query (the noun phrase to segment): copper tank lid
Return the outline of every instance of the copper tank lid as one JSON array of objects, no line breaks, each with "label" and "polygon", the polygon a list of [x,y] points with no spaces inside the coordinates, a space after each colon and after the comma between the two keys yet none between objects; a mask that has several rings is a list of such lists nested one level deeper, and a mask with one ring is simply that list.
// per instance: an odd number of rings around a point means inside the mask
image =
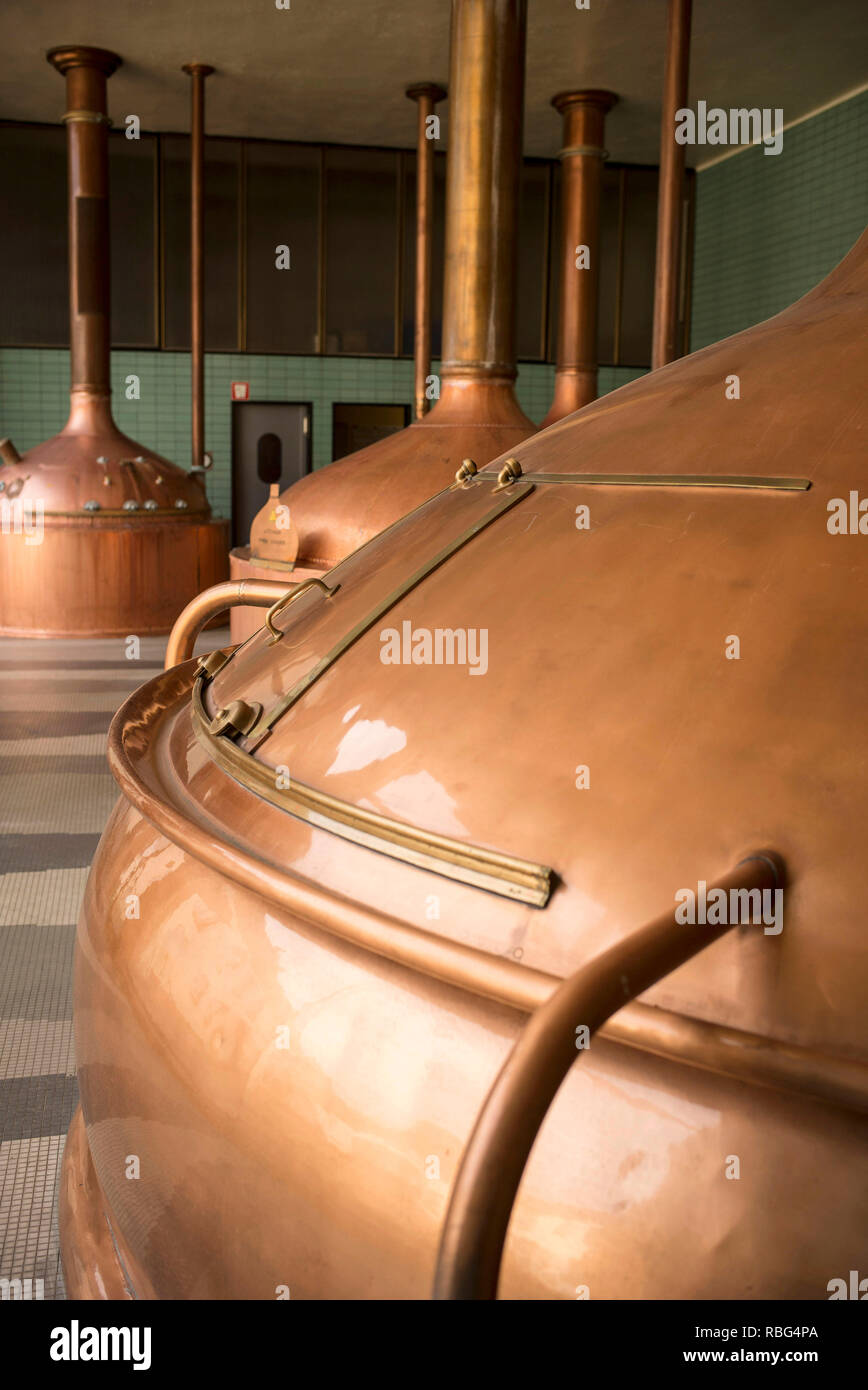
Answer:
[{"label": "copper tank lid", "polygon": [[66,79],[67,109],[63,118],[67,128],[69,163],[70,322],[71,407],[68,422],[58,435],[26,451],[18,461],[0,466],[0,495],[39,507],[48,525],[100,527],[134,519],[136,524],[206,520],[211,516],[201,470],[189,474],[123,434],[114,423],[111,411],[107,111],[106,80],[122,62],[118,55],[99,48],[66,45],[49,50],[46,58]]},{"label": "copper tank lid", "polygon": [[536,427],[519,406],[514,393],[517,217],[522,138],[526,14],[526,0],[453,0],[450,69],[450,145],[447,162],[446,251],[440,396],[431,412],[402,431],[301,479],[282,495],[300,535],[298,565],[327,569],[448,483],[466,455],[479,466],[531,434]]},{"label": "copper tank lid", "polygon": [[[190,689],[176,668],[163,733],[148,746],[133,720],[132,743],[175,819],[208,820],[210,843],[226,845],[227,874],[237,873],[238,854],[414,926],[561,977],[685,888],[696,890],[757,845],[775,847],[791,873],[781,931],[723,940],[646,995],[646,1002],[790,1043],[866,1061],[862,1021],[866,947],[861,901],[868,786],[863,775],[868,668],[861,655],[868,587],[868,525],[862,520],[868,404],[860,386],[868,366],[868,238],[867,234],[821,286],[778,317],[652,373],[554,426],[475,476],[465,477],[292,598],[236,655],[211,657]],[[439,905],[436,921],[425,915],[432,894]]]}]

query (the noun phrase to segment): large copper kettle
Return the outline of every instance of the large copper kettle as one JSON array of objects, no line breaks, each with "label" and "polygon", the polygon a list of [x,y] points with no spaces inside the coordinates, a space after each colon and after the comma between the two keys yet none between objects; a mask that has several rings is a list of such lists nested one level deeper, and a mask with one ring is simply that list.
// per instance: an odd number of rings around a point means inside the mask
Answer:
[{"label": "large copper kettle", "polygon": [[[64,1265],[72,1296],[210,1297],[415,1298],[431,1294],[441,1236],[459,1286],[476,1268],[467,1195],[480,1173],[503,1226],[523,1164],[493,1163],[507,1121],[530,1154],[509,1225],[499,1292],[522,1298],[819,1298],[864,1257],[868,1202],[863,1181],[868,1083],[864,1011],[867,948],[863,920],[868,539],[860,532],[865,480],[868,234],[820,287],[779,317],[659,370],[563,420],[484,470],[461,479],[298,596],[244,647],[171,669],[139,690],[114,720],[109,757],[123,794],[97,852],[78,932],[76,1028],[82,1103],[67,1148],[61,1216]],[[673,905],[718,879],[745,891],[784,892],[782,927],[680,925]],[[567,1078],[556,1095],[547,1022],[553,993],[565,977],[583,985],[583,1013],[570,1016]],[[526,1103],[516,1109],[510,1065],[485,1099],[515,1045]],[[571,1036],[589,1021],[600,1028],[580,1054]]]}]

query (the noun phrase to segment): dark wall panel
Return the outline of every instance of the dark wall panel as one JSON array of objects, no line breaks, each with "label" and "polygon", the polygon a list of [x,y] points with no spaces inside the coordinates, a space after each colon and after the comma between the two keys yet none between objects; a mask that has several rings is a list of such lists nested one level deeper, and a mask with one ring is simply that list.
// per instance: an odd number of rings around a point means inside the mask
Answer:
[{"label": "dark wall panel", "polygon": [[[249,351],[309,354],[317,352],[318,322],[320,151],[315,147],[249,143],[246,152],[246,253],[247,347]],[[276,246],[289,247],[290,270],[277,269]]]},{"label": "dark wall panel", "polygon": [[[204,176],[205,314],[205,346],[208,351],[235,350],[238,346],[238,264],[240,145],[239,141],[206,139]],[[190,345],[190,187],[189,138],[169,135],[160,139],[163,151],[163,214],[165,325],[164,347],[188,349]]]},{"label": "dark wall panel", "polygon": [[326,288],[325,309],[326,335],[324,349],[327,354],[392,354],[395,350],[395,331],[398,207],[398,155],[388,151],[329,148],[326,153]]},{"label": "dark wall panel", "polygon": [[2,169],[4,210],[0,224],[0,343],[16,345],[67,346],[69,342],[66,143],[64,127],[0,127],[0,165]]},{"label": "dark wall panel", "polygon": [[634,167],[626,170],[621,310],[620,363],[629,366],[650,366],[656,251],[657,195],[657,170]]},{"label": "dark wall panel", "polygon": [[157,247],[155,208],[157,142],[155,136],[143,136],[138,140],[128,140],[123,132],[109,134],[110,233],[111,237],[111,333],[113,346],[154,348],[158,345],[158,324],[156,291]]},{"label": "dark wall panel", "polygon": [[542,360],[545,356],[545,344],[543,339],[547,270],[547,237],[548,167],[543,163],[524,161],[520,189],[517,261],[517,287],[516,347],[518,360]]}]

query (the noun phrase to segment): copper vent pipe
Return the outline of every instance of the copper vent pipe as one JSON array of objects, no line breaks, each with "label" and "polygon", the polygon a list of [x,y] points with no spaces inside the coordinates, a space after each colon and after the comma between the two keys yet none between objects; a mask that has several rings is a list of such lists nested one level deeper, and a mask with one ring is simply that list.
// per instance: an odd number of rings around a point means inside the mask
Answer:
[{"label": "copper vent pipe", "polygon": [[[618,99],[614,93],[600,89],[560,93],[552,99],[552,104],[563,117],[564,147],[561,151],[561,275],[554,398],[542,428],[583,407],[597,397],[597,332],[600,252],[599,219],[603,163],[607,154],[603,147],[605,116]],[[577,248],[588,247],[588,265],[577,266]]]},{"label": "copper vent pipe", "polygon": [[216,70],[203,62],[183,64],[182,70],[191,77],[191,210],[190,219],[191,241],[191,373],[192,419],[192,463],[195,470],[203,467],[204,449],[204,153],[205,79]]},{"label": "copper vent pipe", "polygon": [[685,162],[685,147],[675,141],[676,112],[687,105],[692,0],[669,0],[666,62],[661,133],[654,311],[652,339],[652,369],[664,365],[680,355],[677,345],[679,263],[680,257],[681,209]]},{"label": "copper vent pipe", "polygon": [[98,428],[96,417],[110,423],[110,318],[107,78],[122,64],[119,55],[96,47],[63,46],[48,51],[46,58],[66,79],[66,110],[63,119],[67,127],[69,198],[71,427]]},{"label": "copper vent pipe", "polygon": [[450,72],[450,131],[447,179],[442,374],[445,386],[460,386],[467,379],[513,382],[517,374],[515,361],[518,204],[521,163],[527,0],[453,0]]},{"label": "copper vent pipe", "polygon": [[418,114],[416,181],[416,246],[414,354],[414,389],[415,419],[421,419],[428,408],[426,386],[431,364],[431,280],[434,174],[434,143],[428,134],[428,123],[436,104],[445,98],[446,90],[436,83],[419,83],[406,88],[406,96],[417,102]]}]

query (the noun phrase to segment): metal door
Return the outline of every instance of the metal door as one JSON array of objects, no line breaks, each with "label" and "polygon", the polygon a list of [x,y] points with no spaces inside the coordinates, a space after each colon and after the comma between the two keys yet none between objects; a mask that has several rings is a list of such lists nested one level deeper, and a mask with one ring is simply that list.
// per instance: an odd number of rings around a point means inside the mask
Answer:
[{"label": "metal door", "polygon": [[232,403],[232,525],[233,545],[242,546],[248,544],[251,524],[255,516],[268,499],[270,483],[278,483],[282,491],[311,469],[311,405],[307,403],[245,401]]}]

